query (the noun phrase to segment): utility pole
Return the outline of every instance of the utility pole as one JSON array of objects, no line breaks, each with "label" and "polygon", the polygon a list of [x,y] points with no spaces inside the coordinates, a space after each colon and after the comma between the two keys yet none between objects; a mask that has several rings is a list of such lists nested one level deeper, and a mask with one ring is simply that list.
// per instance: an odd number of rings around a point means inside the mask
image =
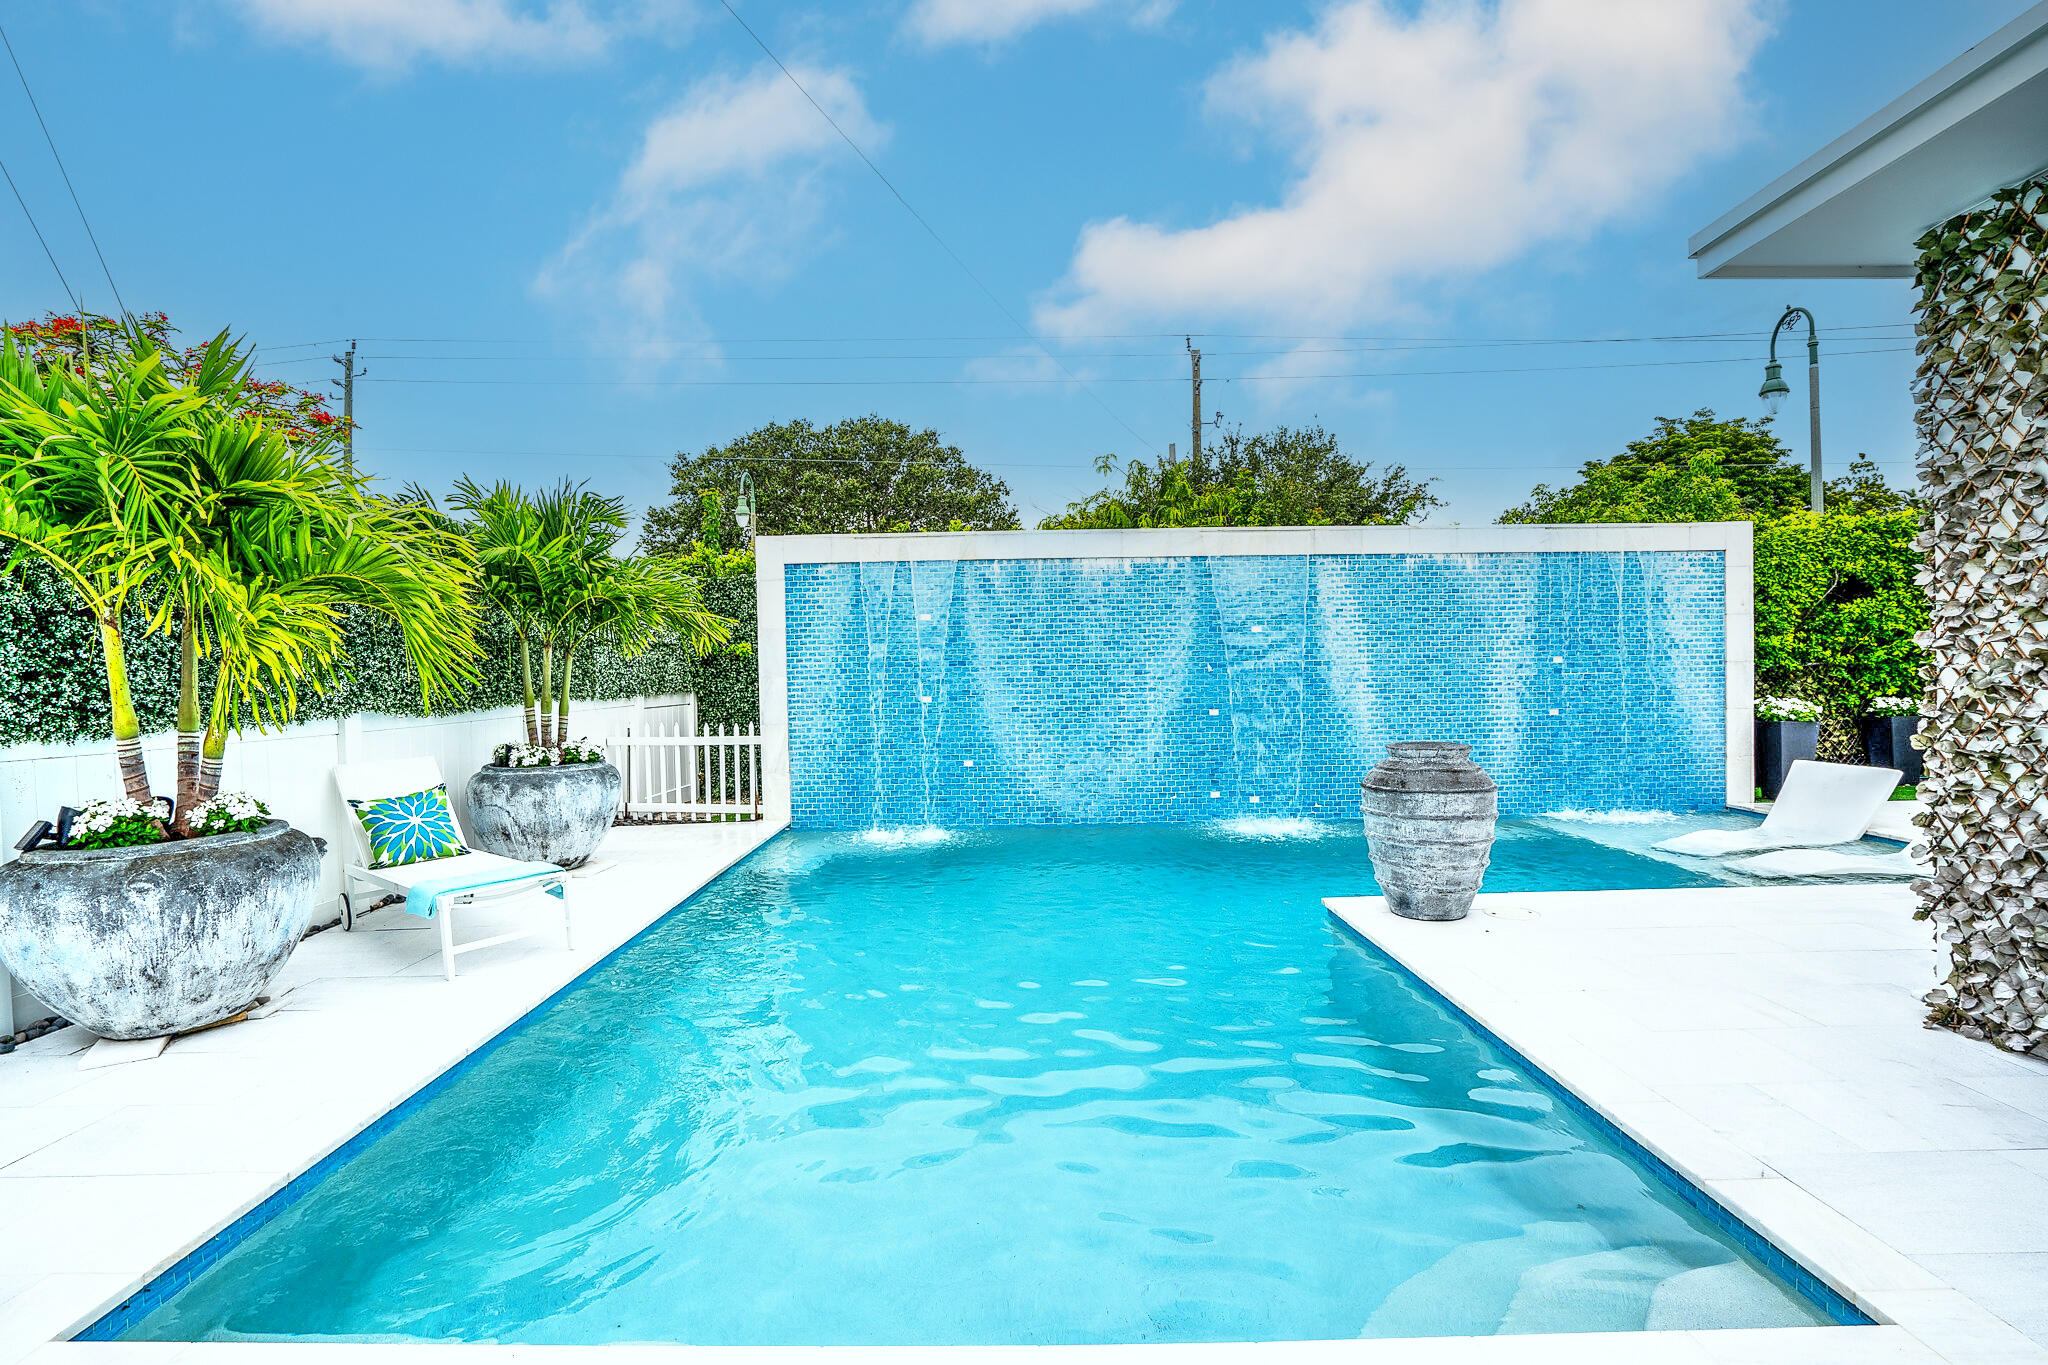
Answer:
[{"label": "utility pole", "polygon": [[355,363],[357,341],[351,338],[346,354],[333,356],[334,361],[342,366],[342,379],[339,385],[343,396],[343,436],[345,468],[351,476],[354,472],[352,447],[353,425],[353,384],[355,379],[366,374],[367,369],[357,370]]},{"label": "utility pole", "polygon": [[1192,403],[1191,408],[1191,462],[1199,463],[1201,455],[1201,434],[1203,426],[1201,391],[1202,387],[1201,368],[1202,351],[1192,347],[1191,335],[1185,341],[1191,360]]}]

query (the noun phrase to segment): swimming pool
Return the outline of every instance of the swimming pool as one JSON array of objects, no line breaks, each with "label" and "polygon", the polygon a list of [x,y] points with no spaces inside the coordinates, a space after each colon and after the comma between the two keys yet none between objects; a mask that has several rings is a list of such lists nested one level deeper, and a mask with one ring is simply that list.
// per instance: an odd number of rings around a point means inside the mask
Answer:
[{"label": "swimming pool", "polygon": [[[164,1340],[325,1337],[536,1342],[1021,1343],[1256,1340],[1824,1323],[1847,1314],[1803,1297],[1763,1265],[1753,1245],[1320,910],[1321,896],[1371,892],[1362,839],[1348,829],[1292,825],[1076,827],[898,835],[788,832],[724,875],[440,1087],[313,1177],[272,1217],[213,1246],[93,1334]],[[1701,874],[1529,825],[1504,824],[1489,890],[1698,885]]]}]

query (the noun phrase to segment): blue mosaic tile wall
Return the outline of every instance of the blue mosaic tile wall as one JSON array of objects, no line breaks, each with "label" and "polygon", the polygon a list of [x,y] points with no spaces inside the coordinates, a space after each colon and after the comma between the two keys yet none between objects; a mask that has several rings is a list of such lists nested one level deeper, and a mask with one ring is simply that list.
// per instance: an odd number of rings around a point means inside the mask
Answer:
[{"label": "blue mosaic tile wall", "polygon": [[1015,824],[1177,822],[1264,815],[1352,818],[1361,780],[1394,739],[1463,739],[1499,785],[1504,816],[1577,809],[1717,809],[1724,800],[1724,567],[1719,551],[952,561],[787,565],[785,575],[793,819],[799,825],[852,828]]}]

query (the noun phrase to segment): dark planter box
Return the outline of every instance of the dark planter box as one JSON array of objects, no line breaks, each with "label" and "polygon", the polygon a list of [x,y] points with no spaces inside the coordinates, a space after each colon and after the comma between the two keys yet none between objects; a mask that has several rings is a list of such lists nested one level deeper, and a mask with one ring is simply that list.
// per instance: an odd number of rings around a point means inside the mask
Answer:
[{"label": "dark planter box", "polygon": [[1765,800],[1776,800],[1794,761],[1812,760],[1816,757],[1819,721],[1772,721],[1758,720],[1755,724],[1755,759],[1756,781]]},{"label": "dark planter box", "polygon": [[1859,723],[1865,760],[1870,766],[1895,768],[1901,771],[1903,784],[1916,786],[1925,774],[1922,753],[1909,743],[1919,726],[1920,718],[1916,716],[1891,716],[1887,717],[1865,717]]}]

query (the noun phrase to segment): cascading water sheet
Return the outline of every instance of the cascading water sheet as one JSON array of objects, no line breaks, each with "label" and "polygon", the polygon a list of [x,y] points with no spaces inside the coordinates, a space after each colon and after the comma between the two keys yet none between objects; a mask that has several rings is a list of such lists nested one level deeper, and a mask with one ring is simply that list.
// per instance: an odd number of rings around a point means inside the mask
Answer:
[{"label": "cascading water sheet", "polygon": [[1246,818],[1350,818],[1362,778],[1393,740],[1462,739],[1501,787],[1502,811],[1717,808],[1725,790],[1725,576],[1718,550],[974,560],[790,565],[785,571],[793,816],[798,824],[877,829],[1059,823],[1175,823]]}]

